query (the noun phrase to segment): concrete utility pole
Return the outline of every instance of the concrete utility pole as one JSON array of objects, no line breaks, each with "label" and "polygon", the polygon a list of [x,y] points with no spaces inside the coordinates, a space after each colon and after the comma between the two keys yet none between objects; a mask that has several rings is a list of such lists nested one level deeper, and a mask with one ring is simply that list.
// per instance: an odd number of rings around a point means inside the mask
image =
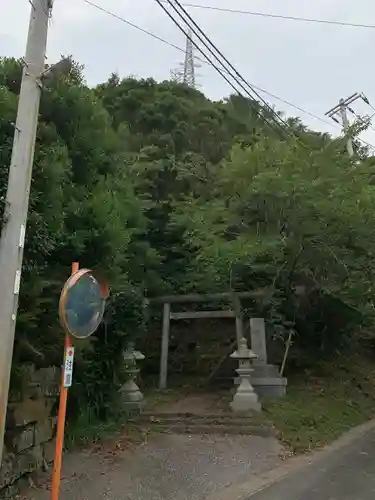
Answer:
[{"label": "concrete utility pole", "polygon": [[[334,115],[340,114],[342,127],[344,134],[348,133],[350,125],[347,115],[347,110],[350,105],[358,99],[362,99],[362,96],[358,93],[356,93],[345,99],[340,99],[339,103],[324,114],[331,118],[338,123],[338,121]],[[349,156],[353,157],[354,153],[353,146],[353,141],[351,136],[349,136],[347,142],[347,149]]]},{"label": "concrete utility pole", "polygon": [[35,144],[42,82],[45,65],[45,57],[48,27],[52,8],[53,0],[32,0],[31,12],[26,50],[15,130],[11,162],[9,172],[6,200],[0,243],[0,464],[2,457],[5,425],[16,322],[24,245]]},{"label": "concrete utility pole", "polygon": [[[348,117],[347,116],[347,107],[346,107],[344,99],[340,99],[339,104],[339,109],[342,121],[342,124],[344,133],[348,132],[350,126]],[[349,156],[353,156],[354,154],[352,138],[349,135],[347,143],[347,148]]]}]

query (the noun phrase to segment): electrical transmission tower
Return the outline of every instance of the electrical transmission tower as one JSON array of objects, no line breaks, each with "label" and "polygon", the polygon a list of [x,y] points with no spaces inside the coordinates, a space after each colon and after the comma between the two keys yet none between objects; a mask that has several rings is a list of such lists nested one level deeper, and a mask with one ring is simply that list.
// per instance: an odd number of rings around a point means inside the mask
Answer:
[{"label": "electrical transmission tower", "polygon": [[192,33],[193,32],[189,31],[186,41],[186,46],[184,66],[183,83],[194,88],[195,88],[195,70],[194,59],[192,38]]},{"label": "electrical transmission tower", "polygon": [[193,88],[197,88],[196,81],[196,76],[195,69],[201,66],[196,64],[194,58],[194,48],[192,40],[192,32],[190,29],[186,38],[186,43],[185,58],[183,63],[180,63],[180,69],[171,71],[171,75],[174,80],[178,82],[189,86]]}]

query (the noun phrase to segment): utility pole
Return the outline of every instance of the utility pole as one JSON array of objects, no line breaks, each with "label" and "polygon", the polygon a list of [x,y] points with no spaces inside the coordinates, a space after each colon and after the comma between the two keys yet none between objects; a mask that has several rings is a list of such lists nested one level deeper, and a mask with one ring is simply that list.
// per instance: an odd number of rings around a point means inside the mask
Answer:
[{"label": "utility pole", "polygon": [[[340,99],[339,104],[339,110],[341,117],[343,129],[344,133],[347,134],[350,126],[349,121],[347,114],[347,106],[344,99]],[[354,155],[352,138],[350,135],[348,138],[347,145],[347,149],[349,156],[353,156]]]},{"label": "utility pole", "polygon": [[0,425],[0,465],[2,460],[5,426],[14,341],[19,294],[27,216],[38,118],[40,97],[45,65],[45,57],[48,27],[52,9],[53,0],[32,0],[29,28],[15,128],[13,147],[7,187],[6,200],[0,243]]},{"label": "utility pole", "polygon": [[[359,99],[362,99],[362,96],[358,93],[356,93],[345,99],[340,99],[338,104],[325,113],[325,115],[331,118],[335,121],[339,123],[339,122],[335,115],[339,114],[341,119],[341,123],[344,134],[348,134],[350,126],[349,120],[347,114],[347,110],[352,103]],[[354,156],[353,143],[353,139],[349,134],[347,142],[347,150],[350,157]]]}]

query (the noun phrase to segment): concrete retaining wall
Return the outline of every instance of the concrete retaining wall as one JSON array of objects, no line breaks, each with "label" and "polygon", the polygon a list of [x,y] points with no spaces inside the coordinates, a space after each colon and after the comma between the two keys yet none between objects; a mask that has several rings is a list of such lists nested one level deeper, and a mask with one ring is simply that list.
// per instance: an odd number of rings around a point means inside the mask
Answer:
[{"label": "concrete retaining wall", "polygon": [[2,465],[0,469],[0,498],[14,498],[17,490],[17,483],[31,473],[45,467],[53,461],[55,445],[54,441],[56,422],[56,405],[59,387],[59,381],[60,371],[55,368],[47,368],[35,370],[33,366],[25,366],[17,382],[18,388],[10,393],[6,424],[5,445]]}]

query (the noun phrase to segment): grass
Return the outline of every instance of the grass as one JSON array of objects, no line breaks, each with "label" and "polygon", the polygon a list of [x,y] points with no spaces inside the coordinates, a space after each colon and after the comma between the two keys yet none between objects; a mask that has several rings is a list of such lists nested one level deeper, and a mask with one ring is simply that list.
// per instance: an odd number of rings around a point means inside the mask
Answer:
[{"label": "grass", "polygon": [[[65,449],[71,451],[77,448],[84,448],[93,445],[106,443],[115,439],[127,439],[133,442],[141,442],[144,438],[142,431],[134,424],[129,422],[129,415],[119,413],[118,417],[113,417],[107,421],[102,421],[95,418],[94,414],[90,409],[82,412],[78,418],[73,423],[68,425],[66,429],[64,443]],[[162,392],[152,389],[144,391],[147,402],[147,406],[149,410],[163,404],[172,403],[178,400],[188,390],[184,387],[179,390],[170,390]]]},{"label": "grass", "polygon": [[151,390],[147,390],[144,392],[147,403],[147,410],[151,410],[162,405],[175,402],[179,400],[184,393],[174,389],[163,391]]},{"label": "grass", "polygon": [[79,447],[83,447],[103,441],[116,435],[119,431],[119,426],[122,430],[122,424],[114,421],[104,422],[96,422],[89,418],[83,413],[78,420],[72,425],[67,426],[64,443],[66,448],[70,450]]},{"label": "grass", "polygon": [[375,416],[375,367],[369,363],[365,363],[360,359],[344,360],[334,366],[323,366],[320,376],[308,376],[290,381],[287,395],[285,399],[266,404],[264,409],[267,416],[274,424],[279,433],[279,438],[295,453],[307,452],[331,442],[350,429],[366,421]]},{"label": "grass", "polygon": [[105,422],[96,420],[86,413],[82,413],[78,420],[74,421],[74,425],[68,425],[66,431],[64,444],[66,449],[71,451],[77,448],[88,447],[92,445],[101,444],[117,439],[126,439],[130,442],[141,442],[143,438],[141,431],[134,425],[127,423],[125,415],[119,415],[119,417]]}]

